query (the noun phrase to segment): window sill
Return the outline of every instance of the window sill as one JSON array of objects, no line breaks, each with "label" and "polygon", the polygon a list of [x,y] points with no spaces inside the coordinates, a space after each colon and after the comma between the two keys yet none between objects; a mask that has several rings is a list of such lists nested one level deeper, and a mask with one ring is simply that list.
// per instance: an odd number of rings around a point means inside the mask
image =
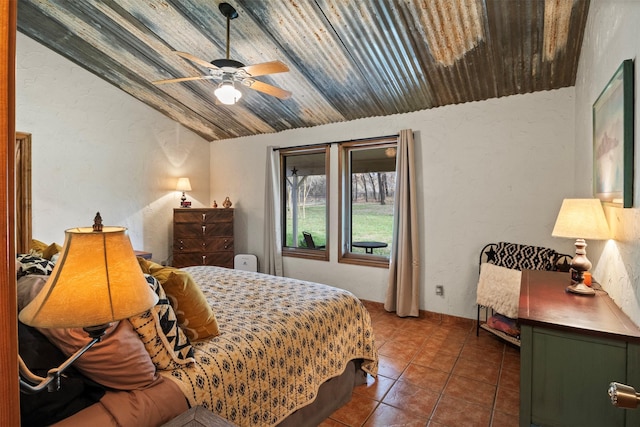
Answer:
[{"label": "window sill", "polygon": [[308,259],[323,261],[329,261],[329,254],[327,250],[300,248],[286,247],[282,249],[282,255],[288,257]]},{"label": "window sill", "polygon": [[346,253],[339,257],[338,262],[348,264],[374,267],[383,268],[389,268],[389,260],[387,257],[371,255],[363,255],[350,253]]}]

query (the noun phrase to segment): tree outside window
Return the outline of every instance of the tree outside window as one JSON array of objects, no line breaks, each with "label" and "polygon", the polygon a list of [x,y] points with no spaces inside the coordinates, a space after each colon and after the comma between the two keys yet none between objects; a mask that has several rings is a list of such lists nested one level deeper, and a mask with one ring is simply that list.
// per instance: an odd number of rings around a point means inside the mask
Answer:
[{"label": "tree outside window", "polygon": [[343,190],[340,228],[342,232],[342,248],[339,261],[360,264],[387,266],[392,243],[393,217],[395,198],[396,163],[396,138],[388,138],[371,141],[357,141],[341,144],[341,186]]},{"label": "tree outside window", "polygon": [[283,179],[282,187],[283,219],[283,253],[287,255],[323,259],[328,259],[327,245],[328,241],[327,228],[328,190],[327,186],[328,152],[328,147],[281,150],[281,162],[282,168],[281,175]]}]

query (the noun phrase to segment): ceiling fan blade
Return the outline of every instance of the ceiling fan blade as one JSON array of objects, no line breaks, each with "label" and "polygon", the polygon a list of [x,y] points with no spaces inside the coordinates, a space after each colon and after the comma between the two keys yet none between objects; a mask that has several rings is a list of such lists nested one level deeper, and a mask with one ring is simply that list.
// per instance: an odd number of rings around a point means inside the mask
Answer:
[{"label": "ceiling fan blade", "polygon": [[252,89],[262,92],[269,95],[274,96],[281,99],[287,99],[291,97],[292,93],[288,91],[268,84],[257,80],[252,80],[254,81],[247,85]]},{"label": "ceiling fan blade", "polygon": [[218,67],[212,64],[193,55],[185,52],[175,51],[176,54],[195,63],[204,67],[218,70]]},{"label": "ceiling fan blade", "polygon": [[161,84],[174,83],[187,81],[200,80],[214,79],[217,77],[215,76],[197,76],[195,77],[189,77],[177,78],[154,81],[153,80],[152,84],[157,85]]},{"label": "ceiling fan blade", "polygon": [[241,68],[247,72],[251,77],[266,75],[289,71],[289,68],[285,64],[281,62],[276,60],[276,61],[269,62],[252,65],[245,66]]}]

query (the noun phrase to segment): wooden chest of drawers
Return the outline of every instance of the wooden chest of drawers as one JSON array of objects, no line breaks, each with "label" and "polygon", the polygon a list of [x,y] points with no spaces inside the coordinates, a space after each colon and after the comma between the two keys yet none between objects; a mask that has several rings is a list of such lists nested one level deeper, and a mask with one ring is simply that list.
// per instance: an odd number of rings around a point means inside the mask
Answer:
[{"label": "wooden chest of drawers", "polygon": [[233,268],[234,248],[234,219],[234,210],[230,208],[221,209],[209,208],[183,208],[174,210],[173,239],[173,266],[178,268],[187,266],[200,265],[209,265]]}]

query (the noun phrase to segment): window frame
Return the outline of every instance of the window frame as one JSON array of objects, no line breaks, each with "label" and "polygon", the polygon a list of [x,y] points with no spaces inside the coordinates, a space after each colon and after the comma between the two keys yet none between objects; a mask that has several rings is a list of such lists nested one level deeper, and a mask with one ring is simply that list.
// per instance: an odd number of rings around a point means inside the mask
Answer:
[{"label": "window frame", "polygon": [[[330,214],[330,145],[326,145],[301,147],[283,148],[279,149],[280,157],[280,203],[282,215],[281,214],[282,246],[282,256],[309,259],[324,261],[330,261],[330,224],[329,220]],[[307,154],[320,154],[324,152],[325,156],[325,170],[326,190],[325,223],[326,234],[324,250],[320,249],[312,249],[286,246],[287,221],[286,214],[286,174],[284,158]]]},{"label": "window frame", "polygon": [[340,207],[338,214],[338,240],[339,244],[338,253],[338,262],[341,263],[384,268],[389,268],[390,257],[381,255],[353,253],[349,250],[351,231],[351,170],[349,162],[349,153],[360,148],[364,149],[392,147],[397,149],[398,143],[397,136],[389,136],[385,137],[373,138],[365,140],[356,140],[339,143],[338,158],[339,193],[338,198]]}]

